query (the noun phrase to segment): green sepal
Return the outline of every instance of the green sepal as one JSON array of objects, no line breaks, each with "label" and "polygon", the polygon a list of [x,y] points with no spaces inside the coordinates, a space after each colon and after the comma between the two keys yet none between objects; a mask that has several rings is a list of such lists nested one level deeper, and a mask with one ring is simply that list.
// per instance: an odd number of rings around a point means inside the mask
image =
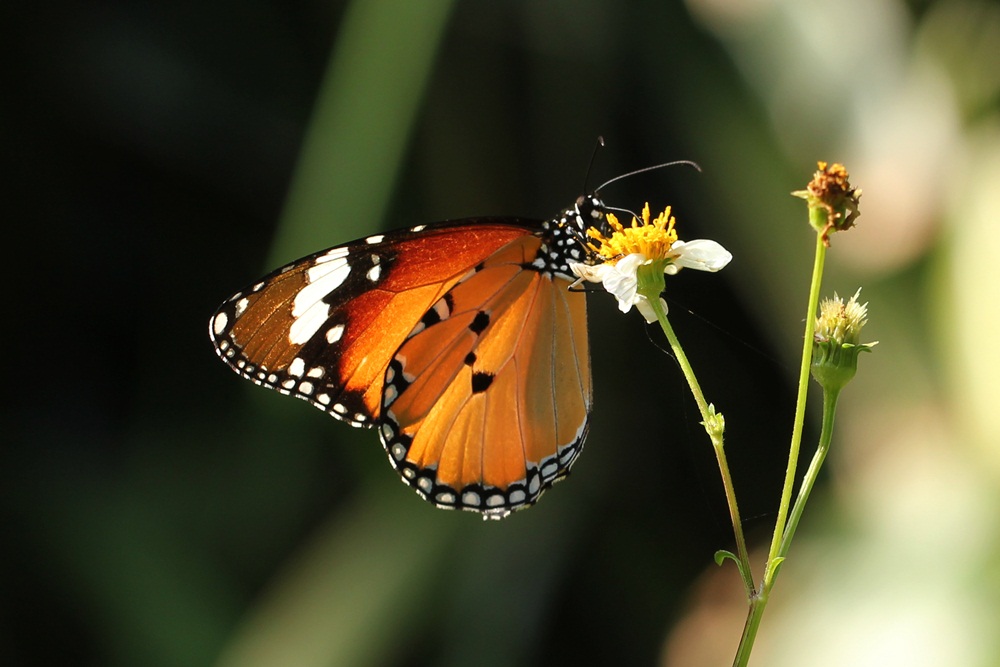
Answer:
[{"label": "green sepal", "polygon": [[717,550],[714,555],[714,560],[718,566],[722,566],[727,558],[737,564],[737,567],[741,567],[740,562],[736,555],[727,550]]},{"label": "green sepal", "polygon": [[637,293],[652,301],[657,300],[665,288],[665,284],[664,269],[667,264],[665,260],[654,260],[653,262],[639,266],[636,273],[637,285]]},{"label": "green sepal", "polygon": [[839,391],[855,376],[857,369],[857,359],[860,352],[870,352],[873,344],[864,344],[858,345],[847,343],[839,343],[831,341],[818,341],[814,343],[811,371],[815,380],[827,391]]}]

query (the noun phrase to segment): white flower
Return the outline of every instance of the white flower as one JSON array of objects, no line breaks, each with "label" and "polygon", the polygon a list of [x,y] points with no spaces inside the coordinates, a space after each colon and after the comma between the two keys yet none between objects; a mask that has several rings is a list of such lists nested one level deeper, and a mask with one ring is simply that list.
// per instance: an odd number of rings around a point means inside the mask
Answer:
[{"label": "white flower", "polygon": [[[649,296],[639,293],[637,274],[641,267],[654,265],[666,275],[676,275],[682,267],[712,272],[720,271],[732,260],[732,256],[723,246],[712,240],[700,239],[684,242],[677,239],[669,207],[652,221],[647,204],[643,211],[643,221],[636,219],[630,228],[622,226],[613,214],[606,216],[613,231],[611,236],[606,238],[594,229],[587,233],[600,244],[589,246],[596,257],[604,258],[604,262],[596,265],[570,263],[571,270],[579,279],[602,283],[605,289],[617,298],[620,311],[628,312],[634,305],[649,323],[657,319]],[[665,313],[667,303],[657,295]]]}]

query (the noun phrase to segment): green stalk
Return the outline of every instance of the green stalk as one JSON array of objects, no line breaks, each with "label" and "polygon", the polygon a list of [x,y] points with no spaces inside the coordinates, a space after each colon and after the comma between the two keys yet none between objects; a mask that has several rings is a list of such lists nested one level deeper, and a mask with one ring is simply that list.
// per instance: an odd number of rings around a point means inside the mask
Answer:
[{"label": "green stalk", "polygon": [[832,438],[834,421],[840,390],[824,390],[822,428],[817,449],[803,479],[796,502],[792,509],[781,545],[777,556],[782,559],[786,556],[808,499],[818,477],[819,472],[826,458]]},{"label": "green stalk", "polygon": [[769,552],[764,578],[765,588],[769,586],[780,564],[777,560],[786,525],[795,479],[804,423],[815,330],[815,321],[819,298],[825,261],[826,246],[822,237],[817,235],[816,250],[808,304],[805,319],[805,327],[795,414],[787,467],[776,523]]},{"label": "green stalk", "polygon": [[[775,578],[789,546],[785,541],[786,529],[790,523],[788,519],[795,479],[803,431],[813,349],[816,316],[825,261],[826,245],[822,234],[818,234],[807,310],[796,405],[787,468],[776,521],[762,583],[756,595],[751,597],[748,616],[733,667],[746,667]],[[796,524],[802,511],[800,507],[794,520]],[[796,525],[791,525],[792,533]]]},{"label": "green stalk", "polygon": [[[806,504],[817,479],[818,475],[827,455],[832,438],[834,419],[839,394],[839,390],[824,392],[824,407],[822,429],[818,446],[803,480],[797,499],[791,511],[784,535],[777,557],[779,563],[786,557]],[[746,666],[774,580],[772,577],[769,584],[762,585],[762,589],[758,595],[752,598],[747,619],[734,665]]]}]

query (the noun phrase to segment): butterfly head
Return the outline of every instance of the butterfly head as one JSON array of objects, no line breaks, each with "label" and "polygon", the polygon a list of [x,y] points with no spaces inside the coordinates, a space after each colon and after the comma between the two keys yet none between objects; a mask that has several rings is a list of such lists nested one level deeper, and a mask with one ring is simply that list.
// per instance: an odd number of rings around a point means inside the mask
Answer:
[{"label": "butterfly head", "polygon": [[542,245],[534,264],[545,273],[564,277],[570,280],[576,279],[570,268],[570,263],[578,263],[590,264],[602,261],[589,245],[587,230],[595,228],[600,231],[607,227],[605,216],[607,208],[597,195],[584,195],[556,217],[544,223],[539,234],[542,238]]},{"label": "butterfly head", "polygon": [[588,229],[595,229],[604,233],[608,228],[606,217],[607,208],[602,200],[595,194],[580,196],[570,208],[565,209],[559,216],[543,224],[543,247],[539,253],[539,262],[543,263],[546,272],[569,278],[575,279],[569,267],[569,262],[590,264],[603,261],[593,250],[588,242]]},{"label": "butterfly head", "polygon": [[606,225],[605,218],[607,209],[603,201],[595,194],[581,196],[575,201],[574,208],[578,224],[585,233],[586,228],[592,226],[600,228]]}]

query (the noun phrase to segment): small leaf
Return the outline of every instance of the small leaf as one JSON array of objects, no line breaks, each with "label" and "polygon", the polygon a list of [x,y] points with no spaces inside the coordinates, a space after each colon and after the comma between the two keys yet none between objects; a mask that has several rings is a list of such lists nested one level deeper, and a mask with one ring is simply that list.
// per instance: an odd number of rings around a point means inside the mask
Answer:
[{"label": "small leaf", "polygon": [[729,551],[725,550],[719,550],[714,553],[714,558],[717,565],[722,566],[726,559],[731,559],[741,570],[741,565],[739,560],[736,555]]}]

